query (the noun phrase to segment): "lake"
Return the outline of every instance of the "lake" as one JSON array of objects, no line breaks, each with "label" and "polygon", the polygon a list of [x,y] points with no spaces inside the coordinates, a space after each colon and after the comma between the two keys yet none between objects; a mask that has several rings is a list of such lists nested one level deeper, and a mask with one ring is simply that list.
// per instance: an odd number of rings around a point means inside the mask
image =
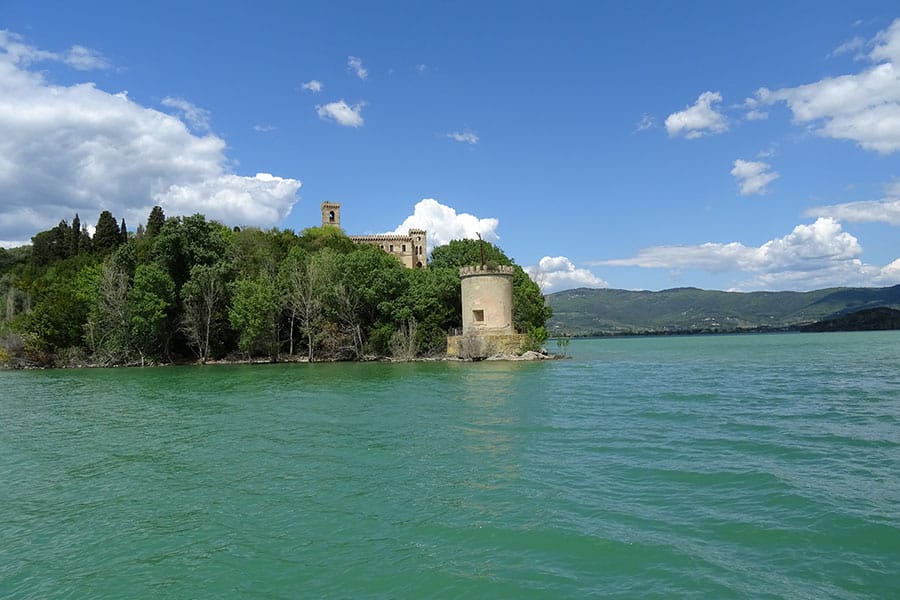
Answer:
[{"label": "lake", "polygon": [[900,332],[868,332],[573,340],[567,360],[539,362],[312,364],[0,372],[0,598],[364,597],[369,598],[900,598]]}]

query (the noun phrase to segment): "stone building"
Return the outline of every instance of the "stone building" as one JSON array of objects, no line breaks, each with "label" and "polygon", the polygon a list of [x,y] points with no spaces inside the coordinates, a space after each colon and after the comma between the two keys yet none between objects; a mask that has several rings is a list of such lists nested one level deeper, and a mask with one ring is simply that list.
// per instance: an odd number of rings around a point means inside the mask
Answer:
[{"label": "stone building", "polygon": [[500,266],[493,268],[482,266],[460,267],[462,318],[462,335],[448,336],[447,352],[449,356],[478,359],[497,354],[514,354],[520,352],[527,341],[527,335],[516,333],[513,323],[513,282],[514,266]]},{"label": "stone building", "polygon": [[[396,257],[405,268],[425,268],[427,264],[427,234],[425,230],[419,229],[410,229],[407,235],[397,234],[388,234],[349,236],[352,241],[359,244],[366,244],[378,246],[383,250]],[[340,203],[326,202],[321,203],[322,219],[322,226],[340,227]]]}]

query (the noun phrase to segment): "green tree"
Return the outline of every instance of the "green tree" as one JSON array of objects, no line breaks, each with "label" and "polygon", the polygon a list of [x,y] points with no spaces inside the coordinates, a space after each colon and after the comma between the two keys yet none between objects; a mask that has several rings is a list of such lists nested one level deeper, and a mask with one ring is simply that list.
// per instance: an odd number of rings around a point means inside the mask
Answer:
[{"label": "green tree", "polygon": [[153,238],[160,232],[166,221],[163,209],[159,206],[154,206],[149,214],[145,234],[149,238]]},{"label": "green tree", "polygon": [[44,266],[71,256],[71,243],[70,228],[64,219],[55,228],[37,233],[32,239],[32,259],[35,265]]},{"label": "green tree", "polygon": [[131,338],[134,349],[139,354],[142,366],[146,357],[160,357],[165,346],[166,330],[165,326],[169,311],[174,303],[174,283],[169,275],[158,265],[151,263],[137,266],[133,285],[128,294],[127,302],[131,325]]},{"label": "green tree", "polygon": [[92,241],[94,251],[103,254],[110,252],[116,248],[121,243],[122,239],[121,233],[119,227],[110,211],[104,210],[100,214]]},{"label": "green tree", "polygon": [[248,355],[265,354],[277,358],[278,336],[279,291],[269,278],[258,278],[256,279],[241,279],[235,282],[232,297],[232,305],[229,311],[229,321],[238,334],[238,345],[240,350]]},{"label": "green tree", "polygon": [[339,227],[313,227],[304,229],[297,241],[299,245],[309,252],[316,252],[327,247],[340,254],[344,254],[352,252],[356,249],[356,245]]},{"label": "green tree", "polygon": [[295,247],[290,252],[282,267],[282,277],[285,287],[285,304],[292,317],[292,322],[296,317],[307,338],[307,358],[312,363],[315,358],[316,343],[326,316],[326,308],[329,298],[333,296],[337,275],[336,258],[334,252],[326,249],[311,255],[307,254],[301,247]]},{"label": "green tree", "polygon": [[390,339],[396,329],[400,316],[396,315],[397,301],[404,293],[408,285],[407,270],[392,256],[372,245],[359,245],[352,253],[337,256],[338,277],[346,289],[352,293],[358,316],[358,321],[365,334],[369,350],[383,355],[389,351]]},{"label": "green tree", "polygon": [[552,315],[552,309],[547,305],[539,287],[521,267],[517,265],[498,248],[492,244],[475,240],[454,240],[448,244],[434,249],[432,253],[431,268],[455,268],[481,264],[481,252],[483,247],[487,265],[510,265],[514,267],[513,282],[513,316],[514,326],[518,332],[528,333],[535,329],[543,327]]},{"label": "green tree", "polygon": [[461,240],[454,240],[445,245],[433,248],[430,268],[455,268],[480,265],[483,250],[486,264],[491,266],[506,265],[514,265],[513,261],[503,253],[500,248],[489,242],[485,242],[478,240],[465,239]]},{"label": "green tree", "polygon": [[129,309],[128,296],[130,284],[128,273],[112,260],[107,260],[102,270],[95,305],[92,310],[98,336],[97,351],[96,355],[103,364],[121,364],[127,362],[131,355],[131,317]]},{"label": "green tree", "polygon": [[206,362],[211,354],[211,346],[221,343],[223,312],[227,299],[226,269],[221,263],[210,265],[197,264],[192,267],[189,279],[184,285],[181,292],[184,306],[182,321],[182,329],[186,335],[190,344],[195,350],[202,364]]},{"label": "green tree", "polygon": [[74,217],[69,235],[69,256],[73,256],[79,254],[81,251],[80,245],[81,237],[81,223],[79,215],[76,213]]}]

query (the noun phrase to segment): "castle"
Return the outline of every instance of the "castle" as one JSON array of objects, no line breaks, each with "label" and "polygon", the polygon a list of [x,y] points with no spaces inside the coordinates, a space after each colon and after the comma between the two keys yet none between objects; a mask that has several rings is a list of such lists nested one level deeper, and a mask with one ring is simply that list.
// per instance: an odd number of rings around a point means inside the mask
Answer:
[{"label": "castle", "polygon": [[[425,230],[419,229],[410,229],[407,235],[397,234],[388,234],[349,236],[352,241],[359,244],[366,244],[378,246],[386,252],[396,257],[405,268],[425,268],[427,264],[427,234]],[[322,227],[340,227],[340,203],[326,202],[321,203],[322,221]]]}]

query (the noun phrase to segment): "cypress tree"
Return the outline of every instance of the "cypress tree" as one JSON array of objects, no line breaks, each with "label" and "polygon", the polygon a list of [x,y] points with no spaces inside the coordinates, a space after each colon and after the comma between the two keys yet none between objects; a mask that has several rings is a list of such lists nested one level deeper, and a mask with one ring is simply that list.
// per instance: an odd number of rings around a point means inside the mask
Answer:
[{"label": "cypress tree", "polygon": [[93,238],[93,247],[96,252],[101,253],[106,253],[116,248],[121,242],[121,233],[114,217],[108,210],[104,210],[100,215]]},{"label": "cypress tree", "polygon": [[159,233],[165,222],[165,216],[163,210],[160,206],[154,206],[149,215],[145,233],[148,238],[153,238]]},{"label": "cypress tree", "polygon": [[70,256],[74,256],[80,253],[81,225],[79,214],[77,212],[74,217],[69,235]]},{"label": "cypress tree", "polygon": [[120,233],[120,237],[121,243],[126,243],[128,239],[128,235],[127,230],[125,219],[123,218],[121,222]]}]

